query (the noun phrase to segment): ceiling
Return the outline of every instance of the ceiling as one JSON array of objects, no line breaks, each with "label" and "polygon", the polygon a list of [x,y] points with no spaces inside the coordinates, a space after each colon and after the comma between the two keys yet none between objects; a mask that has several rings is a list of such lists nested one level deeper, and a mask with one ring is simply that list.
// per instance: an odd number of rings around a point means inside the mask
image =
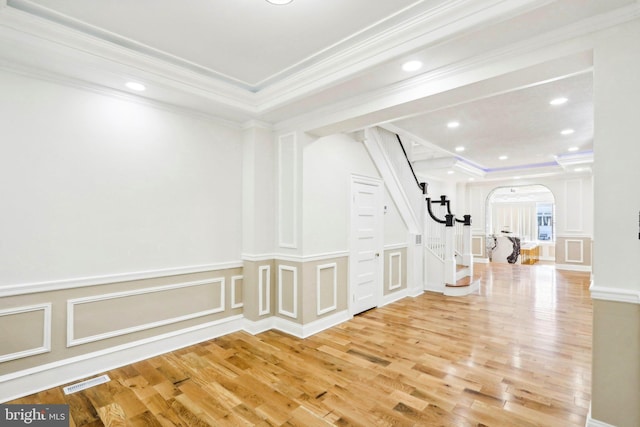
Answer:
[{"label": "ceiling", "polygon": [[[240,126],[258,123],[276,130],[298,128],[319,136],[336,132],[350,132],[377,124],[401,134],[419,173],[433,179],[480,180],[563,173],[589,173],[593,156],[593,121],[592,58],[589,46],[578,43],[559,49],[563,42],[640,15],[640,4],[635,0],[294,0],[290,5],[274,6],[263,0],[192,0],[187,3],[165,0],[0,0],[0,67],[28,73],[65,83],[170,106]],[[123,86],[126,81],[143,82],[148,90],[136,94]],[[423,61],[423,68],[408,73],[400,65],[411,59]],[[569,100],[564,105],[552,106],[548,101],[561,95]],[[453,130],[446,125],[454,119],[461,124]],[[574,129],[571,135],[560,135],[563,129]]]}]

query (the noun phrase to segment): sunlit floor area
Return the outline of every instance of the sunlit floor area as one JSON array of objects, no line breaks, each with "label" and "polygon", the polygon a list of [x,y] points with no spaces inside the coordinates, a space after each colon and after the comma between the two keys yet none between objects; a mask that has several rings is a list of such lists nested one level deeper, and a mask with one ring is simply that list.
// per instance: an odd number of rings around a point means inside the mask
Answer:
[{"label": "sunlit floor area", "polygon": [[68,403],[74,426],[126,425],[135,426],[351,426],[562,426],[584,426],[590,401],[592,307],[588,289],[589,273],[558,271],[551,265],[531,265],[488,264],[474,266],[482,276],[480,294],[451,298],[430,292],[363,313],[350,321],[306,339],[298,339],[279,332],[268,332],[255,336],[239,332],[107,372],[112,381],[65,397],[59,387],[9,403]]}]

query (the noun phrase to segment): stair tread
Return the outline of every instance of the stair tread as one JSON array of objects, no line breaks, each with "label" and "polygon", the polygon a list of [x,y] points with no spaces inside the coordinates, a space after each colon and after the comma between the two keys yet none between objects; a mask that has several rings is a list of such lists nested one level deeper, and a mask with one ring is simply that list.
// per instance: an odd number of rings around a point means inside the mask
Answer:
[{"label": "stair tread", "polygon": [[457,280],[455,284],[448,284],[450,283],[445,284],[445,286],[450,287],[466,287],[471,285],[475,282],[481,279],[481,275],[474,275],[473,279],[471,276],[466,276]]}]

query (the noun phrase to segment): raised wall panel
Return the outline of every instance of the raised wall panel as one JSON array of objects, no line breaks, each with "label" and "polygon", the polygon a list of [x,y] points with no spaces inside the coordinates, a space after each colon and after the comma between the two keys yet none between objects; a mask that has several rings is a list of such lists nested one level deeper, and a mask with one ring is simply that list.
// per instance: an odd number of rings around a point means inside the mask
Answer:
[{"label": "raised wall panel", "polygon": [[486,200],[485,195],[482,189],[476,188],[471,188],[470,191],[470,205],[469,203],[470,212],[469,212],[472,218],[472,233],[484,234],[485,224],[485,210]]},{"label": "raised wall panel", "polygon": [[67,346],[69,347],[106,339],[179,322],[225,311],[225,278],[210,279],[99,295],[67,300]]},{"label": "raised wall panel", "polygon": [[579,232],[583,231],[583,208],[582,185],[582,181],[578,179],[565,181],[565,231]]},{"label": "raised wall panel", "polygon": [[484,237],[482,236],[472,236],[471,239],[471,251],[473,256],[483,257],[485,255],[484,252],[485,247],[484,242]]},{"label": "raised wall panel", "polygon": [[297,248],[297,190],[298,186],[297,179],[297,160],[296,135],[293,133],[279,136],[278,145],[278,229],[279,246],[286,248]]},{"label": "raised wall panel", "polygon": [[278,265],[278,313],[293,318],[297,318],[297,289],[298,285],[297,276],[297,268],[295,267],[283,265]]},{"label": "raised wall panel", "polygon": [[565,242],[565,262],[582,263],[584,262],[584,251],[583,240],[566,239]]},{"label": "raised wall panel", "polygon": [[338,284],[337,273],[338,268],[337,263],[333,262],[316,266],[317,300],[317,315],[321,315],[333,311],[337,310],[337,288]]},{"label": "raised wall panel", "polygon": [[237,276],[231,276],[231,307],[232,309],[244,307],[243,298],[243,278],[242,274]]},{"label": "raised wall panel", "polygon": [[51,352],[51,303],[33,305],[18,307],[0,310],[0,363],[44,353]]},{"label": "raised wall panel", "polygon": [[267,266],[260,266],[259,269],[258,288],[259,300],[258,315],[262,316],[263,315],[270,314],[271,310],[270,307],[271,283],[271,272],[270,266],[266,265]]},{"label": "raised wall panel", "polygon": [[389,278],[388,276],[389,284],[388,289],[392,290],[400,288],[402,285],[402,259],[401,252],[394,252],[389,254],[388,260],[389,270]]}]

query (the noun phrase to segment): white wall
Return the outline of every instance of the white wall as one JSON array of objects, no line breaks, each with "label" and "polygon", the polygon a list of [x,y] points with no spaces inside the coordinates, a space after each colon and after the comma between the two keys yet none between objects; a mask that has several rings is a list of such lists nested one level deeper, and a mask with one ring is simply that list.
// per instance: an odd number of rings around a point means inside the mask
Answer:
[{"label": "white wall", "polygon": [[141,103],[64,86],[0,71],[0,119],[2,132],[0,162],[0,221],[3,230],[0,245],[0,285],[17,284],[190,266],[239,260],[241,248],[241,136],[239,131],[210,121],[160,109]]},{"label": "white wall", "polygon": [[397,207],[393,201],[389,192],[385,187],[384,197],[385,199],[386,212],[384,216],[384,245],[398,245],[407,243],[407,236],[408,230],[406,225],[403,220]]},{"label": "white wall", "polygon": [[473,229],[476,234],[486,233],[485,205],[487,198],[494,189],[507,186],[540,184],[548,188],[554,194],[556,211],[556,236],[593,236],[593,185],[591,176],[585,175],[567,175],[556,178],[541,178],[529,180],[513,180],[471,183],[467,185],[465,205],[471,208]]},{"label": "white wall", "polygon": [[[310,255],[349,250],[350,193],[351,174],[377,178],[380,176],[363,143],[359,142],[344,134],[336,134],[311,141],[305,144],[303,158],[303,231],[304,255]],[[395,244],[407,242],[407,232],[400,216],[387,191],[385,191],[385,204],[388,208],[385,218],[385,244]]]},{"label": "white wall", "polygon": [[594,272],[599,286],[640,290],[640,281],[638,274],[632,274],[640,259],[639,221],[640,205],[640,193],[637,188],[640,181],[639,152],[640,131],[638,119],[638,101],[640,94],[640,54],[637,48],[632,49],[628,43],[635,42],[640,36],[640,21],[636,20],[631,24],[606,33],[599,39],[594,58],[598,69],[594,76],[595,116],[595,190],[597,199],[595,229],[597,237],[594,248]]},{"label": "white wall", "polygon": [[592,289],[594,319],[593,326],[592,418],[602,423],[593,422],[587,425],[614,425],[620,427],[634,427],[640,425],[640,330],[640,281],[638,271],[640,256],[639,222],[640,196],[637,186],[640,181],[640,170],[638,166],[640,133],[638,118],[638,101],[640,94],[640,49],[636,48],[640,36],[640,19],[629,22],[598,34],[594,55],[594,88],[595,120],[594,151],[595,156],[594,173],[595,178],[594,279]]},{"label": "white wall", "polygon": [[268,254],[273,252],[275,241],[275,208],[277,198],[275,190],[276,179],[268,179],[275,174],[275,143],[272,131],[259,126],[255,126],[244,130],[243,135],[243,159],[242,170],[243,174],[242,199],[243,208],[242,213],[243,217],[242,232],[242,248],[243,254],[252,255]]}]

